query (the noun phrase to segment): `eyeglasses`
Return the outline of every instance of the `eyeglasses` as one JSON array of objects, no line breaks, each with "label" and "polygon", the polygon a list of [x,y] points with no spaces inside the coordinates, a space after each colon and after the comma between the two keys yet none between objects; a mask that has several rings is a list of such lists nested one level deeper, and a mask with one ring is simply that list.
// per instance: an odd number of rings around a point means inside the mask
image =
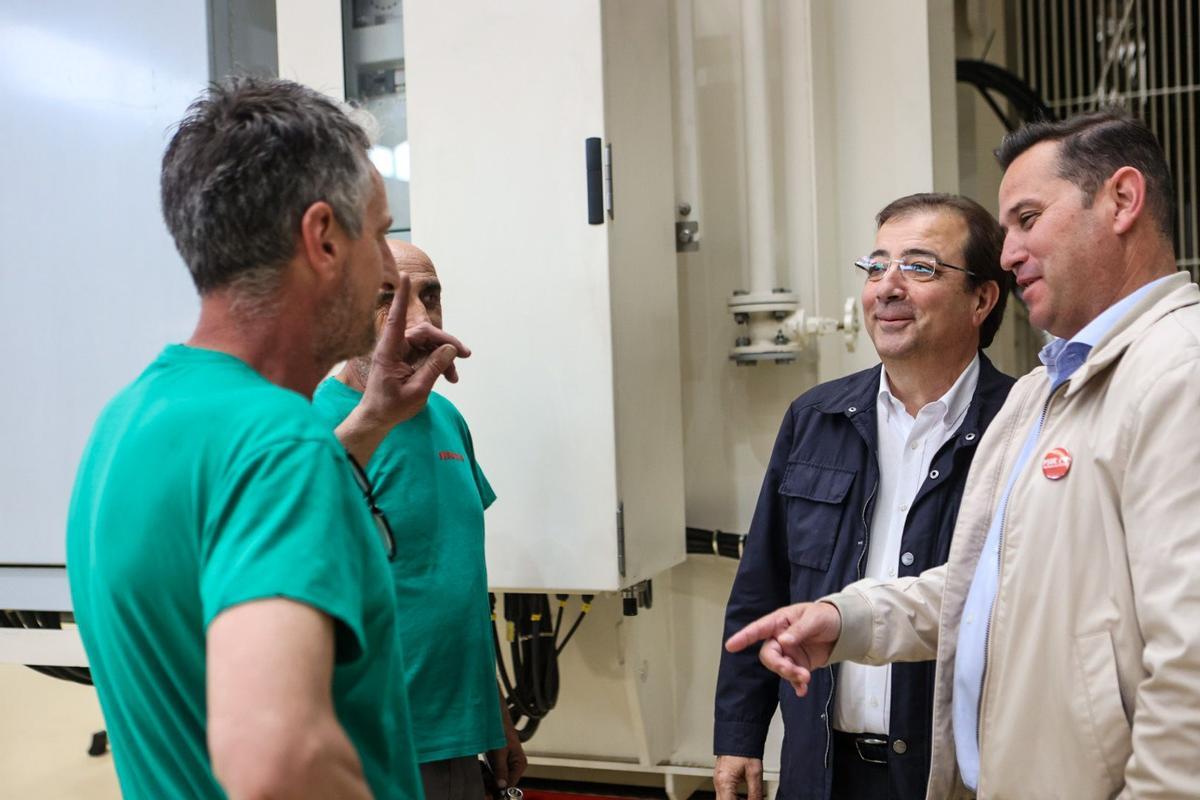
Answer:
[{"label": "eyeglasses", "polygon": [[938,276],[938,267],[960,271],[968,275],[975,276],[974,272],[965,268],[945,263],[933,256],[922,256],[909,258],[886,259],[866,257],[855,260],[854,265],[865,273],[868,281],[880,281],[894,263],[905,279],[910,278],[919,282],[929,282]]},{"label": "eyeglasses", "polygon": [[394,534],[386,516],[377,505],[374,498],[371,484],[364,470],[353,456],[348,451],[346,455],[357,483],[364,496],[376,527],[386,551],[388,560],[394,560],[396,553],[396,546]]}]

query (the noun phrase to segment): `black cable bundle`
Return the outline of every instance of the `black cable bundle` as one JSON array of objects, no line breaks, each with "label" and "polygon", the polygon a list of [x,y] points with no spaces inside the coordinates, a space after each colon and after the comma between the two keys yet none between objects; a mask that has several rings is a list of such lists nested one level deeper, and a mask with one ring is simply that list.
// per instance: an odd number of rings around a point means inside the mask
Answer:
[{"label": "black cable bundle", "polygon": [[[560,684],[558,656],[578,628],[583,618],[590,610],[591,595],[584,595],[581,610],[565,637],[558,641],[568,595],[556,595],[558,610],[555,620],[551,622],[549,599],[545,594],[504,594],[504,614],[512,668],[511,679],[503,657],[499,634],[493,625],[493,637],[498,673],[505,702],[521,742],[527,741],[534,735],[540,722],[556,705]],[[496,599],[494,593],[490,597],[494,621]]]},{"label": "black cable bundle", "polygon": [[[956,64],[956,81],[973,85],[1009,132],[1019,127],[1021,123],[1039,120],[1054,120],[1056,117],[1037,92],[1013,73],[996,64],[974,59],[957,59]],[[990,96],[993,91],[998,93],[1011,104],[1015,118],[1010,118]]]},{"label": "black cable bundle", "polygon": [[[48,612],[22,611],[0,609],[0,627],[30,629],[61,629],[61,622],[58,612]],[[32,670],[51,677],[87,685],[93,684],[87,668],[59,666],[26,665]]]},{"label": "black cable bundle", "polygon": [[686,552],[690,554],[702,554],[722,556],[736,559],[740,559],[744,548],[746,534],[733,533],[714,530],[686,527]]}]

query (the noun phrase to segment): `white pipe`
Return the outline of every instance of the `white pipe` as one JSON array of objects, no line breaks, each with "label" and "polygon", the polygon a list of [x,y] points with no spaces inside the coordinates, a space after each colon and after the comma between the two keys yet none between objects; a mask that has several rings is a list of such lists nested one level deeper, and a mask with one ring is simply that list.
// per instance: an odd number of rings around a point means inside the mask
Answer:
[{"label": "white pipe", "polygon": [[776,278],[776,255],[773,233],[775,228],[770,123],[767,92],[766,46],[764,10],[765,0],[742,0],[742,43],[744,122],[746,161],[747,227],[749,236],[750,293],[769,292],[778,285]]},{"label": "white pipe", "polygon": [[787,274],[793,291],[800,293],[803,286],[809,289],[808,296],[800,298],[812,315],[818,313],[821,305],[820,276],[822,265],[820,261],[816,159],[816,120],[813,53],[814,37],[811,0],[787,0],[779,5],[781,46],[782,100],[784,147],[784,179],[787,243]]},{"label": "white pipe", "polygon": [[676,135],[675,160],[675,199],[677,204],[686,203],[692,208],[687,216],[689,220],[701,221],[701,201],[696,115],[696,91],[694,45],[693,0],[673,0],[671,6],[673,27],[674,59],[674,115]]}]

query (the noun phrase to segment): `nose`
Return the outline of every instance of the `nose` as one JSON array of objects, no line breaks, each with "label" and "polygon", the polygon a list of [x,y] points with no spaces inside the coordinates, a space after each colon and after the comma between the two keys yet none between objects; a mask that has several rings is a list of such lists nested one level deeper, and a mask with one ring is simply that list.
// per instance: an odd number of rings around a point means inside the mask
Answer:
[{"label": "nose", "polygon": [[1017,236],[1010,232],[1005,235],[1000,260],[1001,267],[1007,271],[1014,272],[1023,264],[1027,257],[1026,250]]},{"label": "nose", "polygon": [[426,308],[420,296],[417,285],[413,284],[410,287],[409,300],[406,317],[406,327],[413,327],[424,322],[430,322],[429,316]]},{"label": "nose", "polygon": [[873,282],[877,299],[884,300],[902,299],[906,294],[907,288],[907,280],[902,272],[896,264],[891,263],[882,278],[877,281]]}]

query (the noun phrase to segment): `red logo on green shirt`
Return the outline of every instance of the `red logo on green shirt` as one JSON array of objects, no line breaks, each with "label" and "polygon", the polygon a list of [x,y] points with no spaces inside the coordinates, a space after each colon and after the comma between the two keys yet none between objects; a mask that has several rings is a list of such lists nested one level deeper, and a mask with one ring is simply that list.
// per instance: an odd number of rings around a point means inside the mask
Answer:
[{"label": "red logo on green shirt", "polygon": [[463,455],[450,451],[440,451],[438,455],[440,459],[444,461],[448,460],[463,461],[465,460]]}]

